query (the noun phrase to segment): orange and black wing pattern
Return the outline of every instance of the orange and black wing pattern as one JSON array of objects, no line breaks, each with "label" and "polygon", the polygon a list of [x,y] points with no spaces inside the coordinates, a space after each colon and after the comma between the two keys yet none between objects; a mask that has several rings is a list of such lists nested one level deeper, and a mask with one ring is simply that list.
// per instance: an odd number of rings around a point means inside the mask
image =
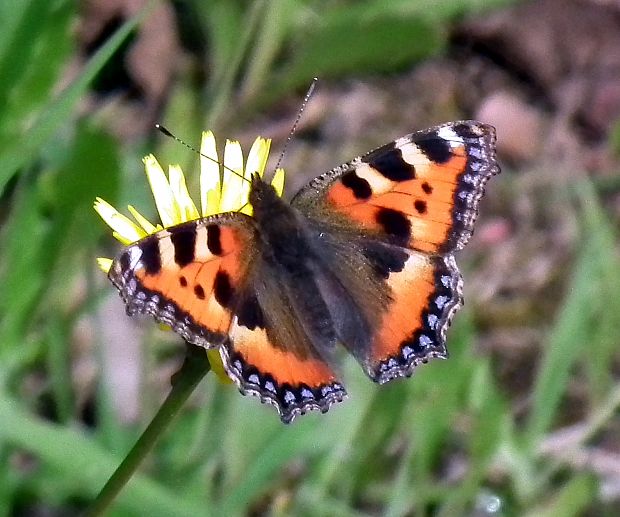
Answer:
[{"label": "orange and black wing pattern", "polygon": [[369,234],[385,239],[392,244],[432,254],[443,254],[462,248],[470,238],[485,184],[492,175],[499,172],[495,157],[495,131],[493,127],[474,121],[461,121],[446,124],[405,136],[337,168],[313,180],[296,195],[291,203],[310,218],[329,219],[330,224],[347,229],[356,224]]},{"label": "orange and black wing pattern", "polygon": [[169,326],[188,342],[207,348],[219,348],[225,369],[242,393],[258,396],[263,401],[275,405],[283,421],[287,423],[310,409],[327,410],[331,404],[343,400],[346,394],[325,355],[319,352],[291,311],[285,285],[280,285],[277,272],[264,267],[257,246],[258,233],[253,220],[243,214],[229,213],[181,224],[161,231],[126,247],[113,263],[109,275],[124,299],[128,314],[145,313],[154,316],[156,320]]},{"label": "orange and black wing pattern", "polygon": [[[347,278],[349,290],[360,308],[375,306],[373,315],[366,315],[369,331],[368,340],[357,339],[357,344],[344,343],[372,379],[380,383],[411,375],[417,365],[435,357],[446,358],[445,334],[453,316],[462,303],[462,282],[453,254],[467,243],[471,236],[485,184],[499,169],[495,159],[495,131],[493,127],[474,121],[452,122],[408,135],[343,165],[312,181],[297,194],[292,203],[322,231],[338,235],[343,242],[353,241],[382,283],[375,298],[356,284],[368,283],[367,275]],[[344,276],[337,261],[331,260],[337,277]]]},{"label": "orange and black wing pattern", "polygon": [[340,342],[356,359],[370,378],[381,384],[396,378],[410,376],[417,365],[433,358],[447,358],[446,333],[453,317],[462,304],[462,281],[453,254],[433,255],[392,245],[375,239],[343,237],[326,229],[317,230],[322,237],[321,245],[325,267],[330,273],[331,285],[338,282],[341,287],[330,298],[333,302],[333,317]]},{"label": "orange and black wing pattern", "polygon": [[126,247],[113,263],[109,273],[109,278],[119,290],[129,315],[144,313],[154,316],[156,320],[169,326],[188,342],[209,348],[214,348],[222,344],[227,338],[232,322],[239,292],[244,286],[255,252],[256,231],[251,218],[240,214],[223,214],[170,227]]},{"label": "orange and black wing pattern", "polygon": [[442,256],[425,254],[414,251],[408,251],[401,265],[386,274],[386,281],[390,295],[384,311],[377,315],[377,324],[373,330],[365,359],[362,363],[367,374],[375,381],[382,384],[396,378],[410,376],[418,364],[425,363],[432,358],[447,358],[448,354],[445,344],[447,330],[455,313],[462,306],[462,280],[452,254]]},{"label": "orange and black wing pattern", "polygon": [[310,344],[300,347],[298,342],[286,342],[297,346],[285,346],[278,329],[268,324],[262,316],[255,320],[258,327],[246,326],[248,321],[239,320],[233,326],[230,333],[231,339],[220,348],[220,353],[229,375],[237,381],[242,393],[259,397],[262,402],[274,405],[283,422],[289,424],[296,416],[305,414],[308,410],[319,410],[324,413],[336,402],[341,402],[347,395],[329,361],[318,353]]}]

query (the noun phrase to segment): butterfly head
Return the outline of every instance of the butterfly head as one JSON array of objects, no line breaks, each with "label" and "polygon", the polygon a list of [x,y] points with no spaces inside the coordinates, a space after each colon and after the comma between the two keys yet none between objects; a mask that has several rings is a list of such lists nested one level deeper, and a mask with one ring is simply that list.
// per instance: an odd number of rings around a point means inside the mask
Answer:
[{"label": "butterfly head", "polygon": [[251,188],[249,196],[249,202],[252,206],[254,210],[254,216],[258,217],[268,209],[268,207],[278,206],[284,204],[273,186],[263,180],[263,179],[257,172],[251,175]]}]

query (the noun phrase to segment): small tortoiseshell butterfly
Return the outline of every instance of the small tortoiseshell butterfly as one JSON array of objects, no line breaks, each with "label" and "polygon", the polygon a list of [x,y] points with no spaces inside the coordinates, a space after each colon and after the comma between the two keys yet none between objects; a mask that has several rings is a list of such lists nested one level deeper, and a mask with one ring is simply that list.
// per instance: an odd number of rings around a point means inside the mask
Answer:
[{"label": "small tortoiseshell butterfly", "polygon": [[446,358],[445,335],[453,315],[462,303],[462,280],[452,253],[464,247],[472,233],[485,182],[499,171],[495,158],[495,130],[490,126],[474,121],[459,121],[412,133],[313,179],[286,204],[257,174],[252,178],[249,198],[254,216],[232,211],[167,228],[126,247],[115,260],[108,275],[123,296],[128,314],[147,313],[171,327],[188,342],[208,348],[218,348],[227,372],[243,394],[252,394],[275,406],[285,424],[312,408],[327,411],[332,404],[347,396],[334,367],[334,353],[339,342],[352,354],[372,380],[381,384],[411,374],[417,365],[435,357]]}]

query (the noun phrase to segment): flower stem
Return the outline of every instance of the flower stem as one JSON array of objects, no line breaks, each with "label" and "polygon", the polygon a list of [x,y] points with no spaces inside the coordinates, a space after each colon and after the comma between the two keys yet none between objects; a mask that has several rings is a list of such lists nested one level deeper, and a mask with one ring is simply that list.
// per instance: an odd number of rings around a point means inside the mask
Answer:
[{"label": "flower stem", "polygon": [[89,509],[86,515],[90,517],[95,517],[103,514],[135,472],[146,456],[153,448],[158,439],[162,435],[195,388],[202,379],[211,369],[204,349],[188,343],[186,357],[181,369],[172,376],[172,387],[170,392],[155,416],[122,462],[106,483]]}]

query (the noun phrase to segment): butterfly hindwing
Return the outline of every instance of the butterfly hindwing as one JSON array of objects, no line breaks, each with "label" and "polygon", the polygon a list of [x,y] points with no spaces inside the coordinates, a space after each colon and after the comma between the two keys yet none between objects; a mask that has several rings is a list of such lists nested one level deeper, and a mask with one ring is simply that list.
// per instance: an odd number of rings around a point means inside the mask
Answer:
[{"label": "butterfly hindwing", "polygon": [[258,396],[263,401],[275,405],[283,421],[289,424],[297,415],[306,413],[309,409],[318,409],[325,413],[333,403],[341,401],[347,396],[333,366],[333,350],[322,349],[321,344],[316,342],[301,325],[290,296],[290,291],[267,269],[260,267],[256,270],[257,276],[247,308],[238,312],[230,332],[229,338],[220,350],[223,361],[230,376],[235,379],[242,392]]},{"label": "butterfly hindwing", "polygon": [[296,195],[291,204],[312,218],[329,219],[332,225],[347,228],[352,224],[357,224],[365,230],[394,244],[427,253],[440,254],[461,249],[471,236],[479,202],[487,180],[499,171],[495,161],[495,132],[492,127],[475,121],[462,121],[449,123],[405,136],[337,168],[313,180]]},{"label": "butterfly hindwing", "polygon": [[369,376],[375,381],[382,384],[396,378],[411,375],[418,364],[427,362],[431,358],[447,358],[448,354],[445,345],[446,332],[455,313],[462,305],[462,282],[453,255],[439,256],[432,256],[409,250],[407,258],[401,270],[390,272],[386,282],[390,289],[391,299],[383,313],[378,316],[378,326],[372,336],[367,360],[363,365]]},{"label": "butterfly hindwing", "polygon": [[323,297],[330,301],[331,313],[340,342],[356,358],[370,378],[381,384],[396,378],[410,375],[417,365],[435,357],[446,358],[445,334],[453,316],[462,303],[461,279],[453,255],[431,255],[393,245],[380,240],[315,227],[311,235],[317,250],[321,250],[321,272],[316,275],[324,280]]}]

